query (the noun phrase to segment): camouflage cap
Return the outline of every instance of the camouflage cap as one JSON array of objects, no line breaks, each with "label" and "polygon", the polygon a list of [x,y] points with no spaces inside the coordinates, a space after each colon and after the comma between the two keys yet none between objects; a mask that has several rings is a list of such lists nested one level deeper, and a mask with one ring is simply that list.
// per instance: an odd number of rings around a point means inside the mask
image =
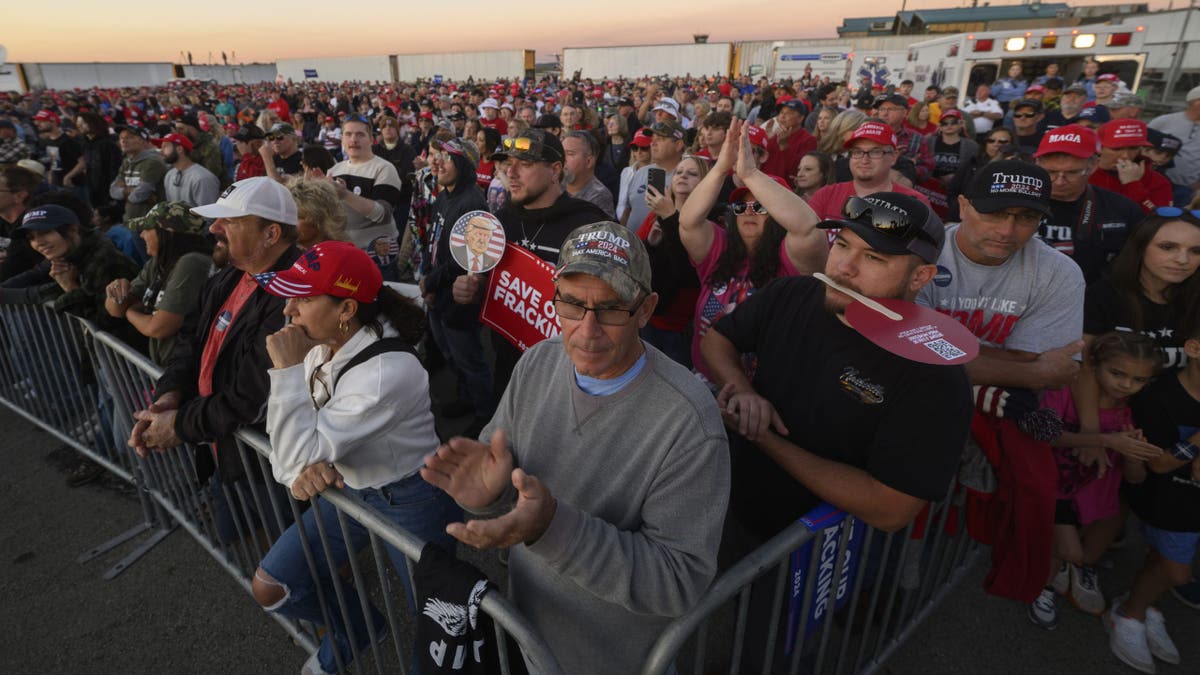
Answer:
[{"label": "camouflage cap", "polygon": [[632,307],[641,295],[651,293],[651,268],[648,254],[640,239],[630,229],[615,222],[605,221],[579,227],[569,233],[561,247],[555,276],[556,280],[567,274],[587,274],[599,278],[611,287],[626,304]]},{"label": "camouflage cap", "polygon": [[192,213],[188,204],[181,202],[161,202],[152,207],[145,216],[129,220],[125,224],[128,229],[135,233],[145,229],[164,229],[187,234],[202,234],[204,226],[204,219]]}]

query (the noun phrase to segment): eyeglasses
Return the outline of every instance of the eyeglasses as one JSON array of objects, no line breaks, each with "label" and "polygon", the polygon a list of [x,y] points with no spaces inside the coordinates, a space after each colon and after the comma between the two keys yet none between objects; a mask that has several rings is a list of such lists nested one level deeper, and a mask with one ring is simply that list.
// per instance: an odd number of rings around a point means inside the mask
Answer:
[{"label": "eyeglasses", "polygon": [[1027,119],[1035,117],[1040,113],[1013,113],[1013,119]]},{"label": "eyeglasses", "polygon": [[867,157],[874,160],[878,160],[888,155],[895,154],[893,149],[874,148],[869,150],[850,150],[848,153],[851,159],[858,160]]},{"label": "eyeglasses", "polygon": [[1158,207],[1154,211],[1155,215],[1172,218],[1187,216],[1200,220],[1200,210],[1185,210],[1181,208],[1173,206]]},{"label": "eyeglasses", "polygon": [[1091,168],[1082,168],[1084,169],[1057,171],[1046,170],[1052,181],[1056,181],[1060,179],[1070,180],[1086,176],[1089,172]]},{"label": "eyeglasses", "polygon": [[870,216],[870,226],[877,230],[902,239],[911,239],[915,237],[924,235],[921,226],[910,221],[908,214],[886,204],[875,203],[859,197],[855,196],[849,198],[843,207],[843,214],[847,219],[858,221],[865,216]]},{"label": "eyeglasses", "polygon": [[622,326],[627,325],[648,296],[644,296],[630,309],[618,308],[595,308],[563,300],[557,292],[553,300],[556,313],[563,318],[574,321],[583,321],[588,311],[593,312],[599,324],[610,326]]},{"label": "eyeglasses", "polygon": [[750,202],[735,202],[730,205],[731,210],[734,215],[743,215],[749,212],[761,215],[767,214],[767,209],[758,201]]}]

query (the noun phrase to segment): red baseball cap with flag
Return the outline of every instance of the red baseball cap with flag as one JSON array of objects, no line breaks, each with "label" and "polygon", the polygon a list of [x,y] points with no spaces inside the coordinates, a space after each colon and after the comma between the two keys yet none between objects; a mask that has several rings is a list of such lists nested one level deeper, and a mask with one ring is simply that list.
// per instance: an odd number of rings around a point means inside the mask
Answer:
[{"label": "red baseball cap with flag", "polygon": [[[734,203],[740,202],[745,195],[753,193],[748,187],[743,186],[735,188],[731,193],[729,200],[731,204]],[[790,191],[792,188],[785,179],[778,176],[767,174],[767,176]]]},{"label": "red baseball cap with flag", "polygon": [[748,125],[748,138],[753,145],[766,149],[768,145],[768,139],[766,131],[760,127],[753,125]]},{"label": "red baseball cap with flag", "polygon": [[1083,158],[1090,158],[1099,153],[1099,143],[1095,132],[1084,126],[1077,124],[1072,124],[1048,130],[1043,137],[1035,154],[1035,158],[1051,154],[1061,153]]},{"label": "red baseball cap with flag", "polygon": [[379,269],[366,253],[353,244],[339,241],[326,241],[317,244],[301,254],[292,267],[281,272],[268,272],[255,275],[256,281],[270,294],[286,298],[309,297],[324,295],[353,299],[363,303],[375,303],[383,283],[382,275]]},{"label": "red baseball cap with flag", "polygon": [[1148,129],[1146,123],[1136,119],[1117,119],[1109,122],[1100,127],[1098,131],[1099,140],[1102,147],[1111,148],[1144,147],[1152,146],[1148,140]]},{"label": "red baseball cap with flag", "polygon": [[864,123],[855,130],[849,139],[845,142],[844,147],[848,149],[855,143],[860,140],[866,140],[889,146],[895,148],[897,143],[895,135],[890,126],[879,122],[871,122],[869,121]]}]

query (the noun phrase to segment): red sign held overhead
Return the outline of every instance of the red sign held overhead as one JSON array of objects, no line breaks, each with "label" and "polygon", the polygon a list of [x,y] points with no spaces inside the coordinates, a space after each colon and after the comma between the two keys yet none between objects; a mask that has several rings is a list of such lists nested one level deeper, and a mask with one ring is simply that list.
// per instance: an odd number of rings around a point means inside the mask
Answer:
[{"label": "red sign held overhead", "polygon": [[491,273],[480,316],[482,322],[501,334],[522,352],[543,340],[558,335],[561,331],[553,301],[555,290],[553,277],[554,269],[550,264],[521,247],[510,243],[505,246],[503,257]]}]

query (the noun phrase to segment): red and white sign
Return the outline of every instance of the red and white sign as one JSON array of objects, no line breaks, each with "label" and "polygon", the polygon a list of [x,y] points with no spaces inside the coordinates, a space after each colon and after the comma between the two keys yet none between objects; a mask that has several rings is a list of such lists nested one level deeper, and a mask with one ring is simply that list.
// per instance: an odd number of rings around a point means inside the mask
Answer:
[{"label": "red and white sign", "polygon": [[870,341],[892,353],[909,360],[936,365],[960,365],[972,360],[979,354],[979,341],[965,326],[948,316],[931,309],[897,299],[873,298],[872,300],[894,314],[890,317],[862,302],[851,303],[845,310],[845,318],[851,326]]},{"label": "red and white sign", "polygon": [[543,340],[558,335],[561,331],[553,301],[555,290],[553,277],[554,267],[525,249],[510,243],[505,246],[503,257],[492,271],[482,307],[480,320],[502,335],[522,352]]}]

